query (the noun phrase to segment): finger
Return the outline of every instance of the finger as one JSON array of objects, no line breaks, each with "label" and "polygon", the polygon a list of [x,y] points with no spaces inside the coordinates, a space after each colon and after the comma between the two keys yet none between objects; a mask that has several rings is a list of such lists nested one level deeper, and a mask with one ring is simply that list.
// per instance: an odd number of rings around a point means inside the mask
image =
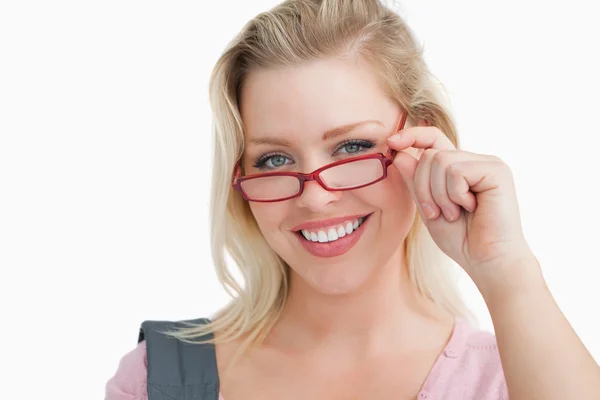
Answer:
[{"label": "finger", "polygon": [[471,192],[476,193],[481,193],[497,189],[504,183],[508,182],[512,183],[512,174],[508,166],[497,158],[498,157],[488,157],[484,160],[468,161],[459,162],[451,165],[449,168],[449,173],[456,176],[462,176],[469,186]]},{"label": "finger", "polygon": [[399,171],[409,187],[410,191],[414,193],[414,180],[415,172],[417,168],[419,160],[407,152],[403,151],[398,151],[394,157],[393,164]]},{"label": "finger", "polygon": [[476,197],[471,191],[467,182],[462,175],[458,175],[456,170],[450,170],[454,164],[462,162],[475,162],[476,168],[481,169],[481,163],[494,161],[496,157],[464,151],[439,151],[434,157],[432,167],[432,192],[434,199],[441,209],[445,216],[453,219],[457,218],[460,211],[459,205],[471,212],[475,211],[476,203]]},{"label": "finger", "polygon": [[[432,197],[436,204],[441,210],[446,220],[451,221],[458,219],[461,211],[459,206],[450,196],[447,175],[447,169],[455,160],[466,157],[463,153],[455,151],[438,151],[432,156],[431,169],[431,177],[430,181]],[[469,188],[467,184],[467,193]]]},{"label": "finger", "polygon": [[[477,200],[475,195],[471,192],[469,184],[462,171],[468,167],[467,165],[463,166],[457,164],[464,164],[462,163],[453,163],[446,171],[446,181],[447,189],[450,200],[466,209],[468,212],[474,212],[477,207]],[[465,162],[469,164],[471,162]]]},{"label": "finger", "polygon": [[436,127],[428,126],[427,127],[420,126],[407,128],[394,135],[390,136],[387,140],[389,147],[397,151],[403,150],[410,147],[425,149],[456,150],[456,148],[444,133]]},{"label": "finger", "polygon": [[424,216],[428,219],[435,219],[440,215],[441,210],[435,200],[432,191],[431,178],[433,159],[440,150],[434,149],[426,149],[420,157],[415,173],[414,180],[414,191],[416,200],[420,207]]},{"label": "finger", "polygon": [[420,160],[418,160],[412,155],[404,151],[396,153],[393,164],[400,172],[418,208],[421,215],[426,219],[437,217],[435,209],[424,207],[419,202],[418,198],[415,192],[415,177],[419,166]]},{"label": "finger", "polygon": [[[488,210],[493,210],[493,218],[501,219],[505,224],[505,229],[509,231],[522,232],[518,202],[516,200],[516,196],[513,177],[510,168],[503,162],[496,157],[490,156],[487,161],[467,161],[455,163],[450,166],[450,172],[456,176],[462,176],[469,186],[471,192],[475,194],[478,203],[487,202],[492,204]],[[512,197],[513,201],[509,201]]]}]

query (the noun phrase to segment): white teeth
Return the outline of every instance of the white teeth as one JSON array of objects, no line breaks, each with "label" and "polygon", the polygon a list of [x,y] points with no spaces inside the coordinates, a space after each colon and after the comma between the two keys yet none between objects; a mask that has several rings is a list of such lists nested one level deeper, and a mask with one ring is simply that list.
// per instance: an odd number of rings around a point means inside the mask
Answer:
[{"label": "white teeth", "polygon": [[327,234],[323,231],[318,231],[318,238],[319,242],[324,243],[322,242],[327,242],[328,240]]},{"label": "white teeth", "polygon": [[327,233],[328,241],[333,241],[338,239],[338,237],[336,229],[332,228],[330,228]]},{"label": "white teeth", "polygon": [[365,219],[366,218],[360,218],[353,221],[348,221],[336,227],[332,227],[325,230],[320,230],[315,232],[311,232],[307,230],[300,230],[305,239],[309,241],[323,243],[336,241],[336,240],[352,233],[361,226]]},{"label": "white teeth", "polygon": [[353,231],[353,224],[351,222],[347,222],[345,226],[345,230],[347,234],[351,234]]}]

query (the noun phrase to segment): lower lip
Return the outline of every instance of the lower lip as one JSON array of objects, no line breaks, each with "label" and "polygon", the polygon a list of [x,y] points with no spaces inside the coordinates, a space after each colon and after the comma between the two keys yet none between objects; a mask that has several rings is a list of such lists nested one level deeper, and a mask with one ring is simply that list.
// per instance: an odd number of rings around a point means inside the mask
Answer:
[{"label": "lower lip", "polygon": [[365,226],[369,221],[369,216],[368,216],[359,227],[350,234],[333,242],[324,242],[326,243],[308,241],[304,237],[301,232],[295,233],[302,245],[308,252],[317,257],[328,258],[339,256],[344,254],[350,250],[360,239],[364,231]]}]

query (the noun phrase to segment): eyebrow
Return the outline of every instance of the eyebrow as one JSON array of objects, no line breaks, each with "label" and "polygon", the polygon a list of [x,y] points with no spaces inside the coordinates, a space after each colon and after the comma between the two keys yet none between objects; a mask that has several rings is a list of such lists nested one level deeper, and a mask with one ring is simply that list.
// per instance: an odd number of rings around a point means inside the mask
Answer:
[{"label": "eyebrow", "polygon": [[[359,127],[366,125],[375,124],[384,127],[383,123],[377,120],[366,120],[348,124],[331,129],[326,131],[322,136],[322,140],[325,141],[329,140],[335,137],[343,135]],[[261,137],[257,138],[250,139],[250,143],[258,145],[271,145],[276,146],[291,147],[292,143],[288,140],[280,138],[272,137]]]},{"label": "eyebrow", "polygon": [[285,139],[270,137],[261,137],[257,138],[250,139],[250,143],[257,145],[270,145],[275,146],[290,147],[292,146],[291,142]]},{"label": "eyebrow", "polygon": [[371,124],[375,124],[385,127],[380,121],[376,120],[364,120],[366,121],[361,121],[345,125],[331,129],[325,132],[321,139],[325,141],[333,138],[347,133],[353,130],[358,127]]}]

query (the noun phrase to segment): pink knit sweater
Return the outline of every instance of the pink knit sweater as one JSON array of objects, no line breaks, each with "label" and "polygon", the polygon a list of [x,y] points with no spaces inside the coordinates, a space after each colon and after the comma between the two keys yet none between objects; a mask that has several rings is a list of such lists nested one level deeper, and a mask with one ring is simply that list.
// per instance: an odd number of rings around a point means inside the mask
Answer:
[{"label": "pink knit sweater", "polygon": [[[449,341],[433,366],[418,396],[418,400],[508,400],[507,390],[495,338],[491,333],[474,329],[464,321],[458,321]],[[120,362],[116,374],[107,382],[105,400],[148,400],[146,382],[147,364],[145,343],[141,342],[137,347],[123,357]],[[220,395],[219,400],[225,400]]]}]

